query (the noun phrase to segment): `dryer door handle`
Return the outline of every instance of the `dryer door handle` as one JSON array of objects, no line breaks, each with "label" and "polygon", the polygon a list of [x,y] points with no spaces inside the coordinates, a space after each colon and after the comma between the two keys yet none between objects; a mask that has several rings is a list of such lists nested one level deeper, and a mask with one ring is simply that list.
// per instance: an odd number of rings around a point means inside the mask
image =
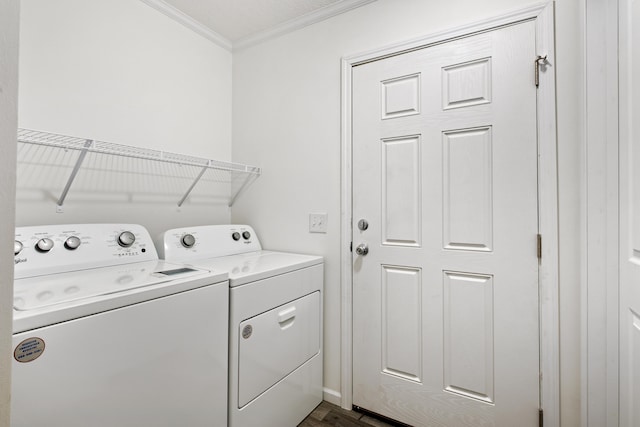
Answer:
[{"label": "dryer door handle", "polygon": [[295,317],[296,313],[296,306],[292,306],[288,308],[279,312],[278,315],[278,322],[282,328],[284,328],[290,325],[293,321]]}]

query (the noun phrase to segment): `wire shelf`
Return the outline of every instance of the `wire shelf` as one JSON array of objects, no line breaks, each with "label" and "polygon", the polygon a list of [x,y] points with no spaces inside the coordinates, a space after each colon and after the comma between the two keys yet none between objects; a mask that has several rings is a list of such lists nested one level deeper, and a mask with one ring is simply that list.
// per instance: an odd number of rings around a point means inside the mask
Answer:
[{"label": "wire shelf", "polygon": [[40,189],[59,194],[56,205],[61,208],[72,186],[78,192],[133,193],[164,195],[175,198],[179,207],[192,195],[208,196],[212,200],[224,200],[231,207],[237,198],[262,172],[259,167],[208,159],[175,153],[124,145],[26,129],[18,129],[18,188],[35,190]]}]

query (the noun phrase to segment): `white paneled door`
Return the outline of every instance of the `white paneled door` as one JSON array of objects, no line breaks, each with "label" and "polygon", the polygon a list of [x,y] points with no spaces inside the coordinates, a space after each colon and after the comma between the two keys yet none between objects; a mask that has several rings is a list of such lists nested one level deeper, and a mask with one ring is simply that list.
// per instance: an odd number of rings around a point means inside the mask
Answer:
[{"label": "white paneled door", "polygon": [[534,83],[535,23],[529,21],[353,67],[353,404],[414,426],[464,426],[531,427],[539,425],[539,313],[537,240],[538,228],[536,87]]},{"label": "white paneled door", "polygon": [[636,1],[626,0],[621,2],[620,37],[620,139],[620,255],[620,327],[619,331],[620,345],[620,427],[640,427],[640,81],[634,82],[640,74],[640,28],[631,24],[637,23],[640,18],[640,4]]}]

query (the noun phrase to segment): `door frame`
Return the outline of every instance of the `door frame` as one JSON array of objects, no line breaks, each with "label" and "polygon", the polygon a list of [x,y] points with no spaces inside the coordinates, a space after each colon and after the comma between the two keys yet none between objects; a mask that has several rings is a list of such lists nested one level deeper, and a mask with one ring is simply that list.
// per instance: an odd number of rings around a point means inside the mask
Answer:
[{"label": "door frame", "polygon": [[[15,238],[15,206],[18,111],[19,27],[20,2],[0,0],[0,51],[4,53],[0,63],[0,87],[2,91],[0,99],[0,216],[3,220],[0,226],[0,239],[5,243]],[[0,252],[0,320],[0,427],[10,427],[11,363],[13,349],[12,342],[13,302],[13,276],[14,256],[7,244],[4,244]]]},{"label": "door frame", "polygon": [[619,160],[620,138],[622,130],[619,125],[623,111],[620,94],[628,93],[627,83],[622,77],[621,53],[624,40],[624,20],[630,0],[586,0],[584,4],[584,22],[585,38],[583,58],[585,108],[583,112],[584,152],[581,189],[583,200],[581,207],[582,223],[581,238],[584,243],[581,248],[581,326],[582,332],[581,359],[581,410],[582,426],[619,426],[619,269],[620,265],[619,242]]},{"label": "door frame", "polygon": [[541,381],[540,392],[540,404],[544,412],[543,418],[546,426],[560,426],[560,355],[559,339],[558,252],[557,147],[556,118],[554,1],[516,10],[489,19],[373,50],[343,57],[341,76],[341,265],[341,395],[336,399],[344,409],[352,409],[352,361],[352,335],[353,285],[351,252],[352,226],[352,68],[359,65],[479,33],[526,21],[534,21],[536,25],[536,48],[539,55],[547,55],[546,65],[541,68],[537,97],[538,131],[538,203],[539,232],[543,236],[542,257],[539,266],[540,362]]}]

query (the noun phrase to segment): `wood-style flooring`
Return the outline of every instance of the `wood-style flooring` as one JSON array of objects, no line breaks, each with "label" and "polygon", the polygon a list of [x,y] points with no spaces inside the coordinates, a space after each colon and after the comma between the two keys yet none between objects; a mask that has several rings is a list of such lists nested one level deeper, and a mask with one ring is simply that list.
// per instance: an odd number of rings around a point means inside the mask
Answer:
[{"label": "wood-style flooring", "polygon": [[353,411],[349,411],[324,401],[306,418],[300,423],[298,427],[325,427],[329,426],[338,427],[392,427],[397,424],[389,424],[376,418]]}]

